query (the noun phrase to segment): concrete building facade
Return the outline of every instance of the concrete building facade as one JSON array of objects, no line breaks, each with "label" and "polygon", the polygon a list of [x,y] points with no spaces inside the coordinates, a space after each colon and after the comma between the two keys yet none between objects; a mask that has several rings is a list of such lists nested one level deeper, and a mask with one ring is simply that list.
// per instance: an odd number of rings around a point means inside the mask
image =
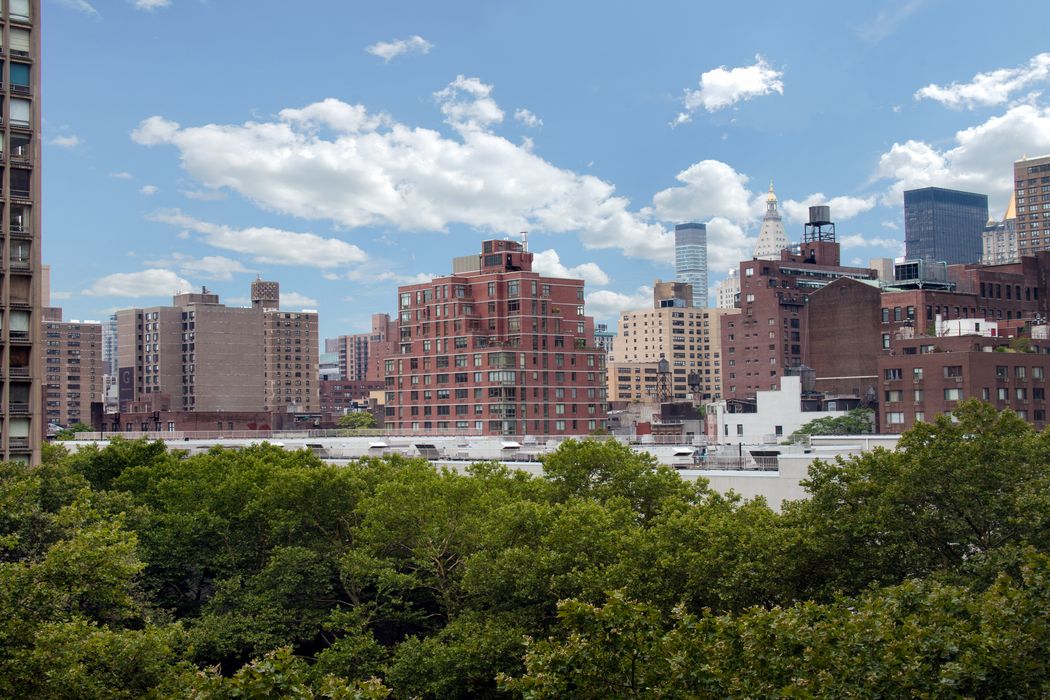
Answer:
[{"label": "concrete building facade", "polygon": [[427,282],[398,288],[398,352],[384,360],[386,427],[416,434],[469,433],[495,435],[543,434],[550,435],[586,434],[606,425],[605,353],[594,347],[594,321],[584,313],[584,281],[544,277],[532,271],[532,256],[519,242],[504,240],[483,241],[481,255],[454,261],[456,273]]},{"label": "concrete building facade", "polygon": [[0,266],[0,416],[0,460],[39,463],[41,439],[46,431],[46,421],[42,413],[42,385],[43,271],[41,263],[41,44],[41,16],[39,0],[10,0],[0,10],[1,31],[7,55],[0,82],[0,98],[3,102],[3,122],[0,126],[0,154],[5,166],[0,171],[0,205],[6,209],[0,217],[0,244],[5,249]]}]

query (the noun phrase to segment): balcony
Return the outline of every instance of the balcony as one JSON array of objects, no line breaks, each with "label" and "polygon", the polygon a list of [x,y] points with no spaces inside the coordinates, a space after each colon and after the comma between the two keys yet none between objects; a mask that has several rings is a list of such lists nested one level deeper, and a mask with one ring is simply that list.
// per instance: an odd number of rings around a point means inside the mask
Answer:
[{"label": "balcony", "polygon": [[9,338],[12,343],[18,343],[23,344],[31,342],[28,331],[10,330],[9,333]]},{"label": "balcony", "polygon": [[8,376],[12,378],[26,378],[30,377],[30,369],[27,367],[10,367],[8,371]]},{"label": "balcony", "polygon": [[13,436],[8,438],[8,442],[10,450],[28,450],[30,446],[28,437],[15,437]]},{"label": "balcony", "polygon": [[31,263],[28,257],[13,257],[9,259],[9,269],[17,271],[29,271],[31,267]]},{"label": "balcony", "polygon": [[30,411],[30,404],[27,402],[17,402],[11,401],[8,406],[8,411],[9,415],[28,415]]},{"label": "balcony", "polygon": [[32,149],[27,146],[18,146],[11,149],[9,156],[9,160],[14,163],[31,164],[32,162]]},{"label": "balcony", "polygon": [[30,190],[26,189],[17,189],[12,187],[10,190],[10,196],[15,199],[30,200],[31,198],[31,194]]},{"label": "balcony", "polygon": [[31,85],[26,85],[11,83],[9,87],[11,94],[22,95],[28,96],[32,94]]}]

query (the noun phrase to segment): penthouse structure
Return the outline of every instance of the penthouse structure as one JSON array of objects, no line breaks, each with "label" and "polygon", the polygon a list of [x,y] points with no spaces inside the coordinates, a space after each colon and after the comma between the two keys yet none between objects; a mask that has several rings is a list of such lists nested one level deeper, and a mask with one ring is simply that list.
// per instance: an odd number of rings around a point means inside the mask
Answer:
[{"label": "penthouse structure", "polygon": [[533,256],[519,242],[504,240],[483,241],[481,254],[455,258],[452,275],[398,288],[397,353],[384,359],[386,428],[414,433],[471,433],[487,435],[554,434],[585,434],[605,426],[606,412],[604,380],[605,354],[594,346],[594,322],[585,313],[583,280],[544,277],[532,271]]},{"label": "penthouse structure", "polygon": [[43,323],[40,210],[41,190],[40,106],[41,84],[40,0],[7,0],[0,9],[0,36],[4,57],[0,80],[0,99],[3,119],[0,125],[0,245],[3,249],[0,265],[0,460],[39,463],[40,445],[46,428],[42,413],[41,383],[42,353],[41,334]]}]

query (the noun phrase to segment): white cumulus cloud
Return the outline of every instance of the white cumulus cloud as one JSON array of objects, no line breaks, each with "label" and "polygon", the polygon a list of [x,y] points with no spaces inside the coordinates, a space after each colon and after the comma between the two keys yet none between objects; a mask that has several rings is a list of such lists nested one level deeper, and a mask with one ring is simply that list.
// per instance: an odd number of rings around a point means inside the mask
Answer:
[{"label": "white cumulus cloud", "polygon": [[96,8],[86,0],[58,0],[59,4],[86,14],[94,16],[98,16],[98,12]]},{"label": "white cumulus cloud", "polygon": [[883,203],[902,205],[904,190],[929,186],[936,186],[989,194],[990,215],[997,217],[1004,211],[1013,188],[1013,162],[1023,157],[1050,153],[1050,109],[1024,104],[1012,107],[1004,114],[995,116],[980,124],[955,133],[954,143],[943,149],[921,141],[911,140],[894,144],[879,160],[877,175],[892,181]]},{"label": "white cumulus cloud", "polygon": [[543,121],[537,116],[529,110],[524,108],[520,108],[515,111],[514,116],[515,120],[527,127],[536,128],[543,126]]},{"label": "white cumulus cloud", "polygon": [[585,308],[587,314],[602,322],[607,322],[614,326],[618,319],[620,312],[625,311],[651,308],[653,304],[653,288],[648,286],[641,286],[633,294],[626,294],[610,290],[601,290],[589,293],[585,296]]},{"label": "white cumulus cloud", "polygon": [[489,128],[504,117],[491,95],[493,89],[476,78],[460,76],[435,95],[442,113],[457,133],[451,139],[432,129],[406,126],[390,118],[370,114],[364,107],[328,100],[297,110],[285,110],[272,122],[185,127],[157,115],[144,120],[131,134],[136,143],[152,146],[166,144],[178,148],[183,168],[207,189],[227,188],[243,195],[262,208],[307,219],[330,220],[349,229],[380,225],[406,230],[444,232],[450,224],[463,224],[488,233],[505,235],[525,230],[547,233],[577,233],[586,248],[620,248],[627,256],[669,260],[674,238],[644,212],[631,211],[629,200],[616,194],[613,185],[598,178],[557,167],[521,145],[493,133]]},{"label": "white cumulus cloud", "polygon": [[146,297],[171,296],[177,292],[190,289],[194,286],[171,270],[154,268],[138,272],[110,274],[94,281],[90,287],[81,292],[86,296]]},{"label": "white cumulus cloud", "polygon": [[595,263],[589,262],[572,267],[568,267],[561,262],[559,254],[553,248],[543,251],[534,253],[533,270],[545,276],[561,278],[582,279],[588,284],[602,287],[610,282],[609,276]]},{"label": "white cumulus cloud", "polygon": [[259,263],[294,265],[322,268],[329,268],[364,262],[368,256],[357,246],[335,238],[324,238],[315,234],[291,232],[268,227],[254,227],[242,229],[200,221],[184,214],[179,209],[154,213],[149,218],[154,221],[175,225],[200,234],[204,242],[214,247],[250,255]]},{"label": "white cumulus cloud", "polygon": [[1008,102],[1012,95],[1050,78],[1050,52],[1038,54],[1030,59],[1027,64],[1013,68],[1004,68],[976,74],[970,82],[964,83],[954,82],[946,86],[931,84],[919,89],[915,94],[915,100],[930,99],[956,109],[998,105]]},{"label": "white cumulus cloud", "polygon": [[775,69],[760,55],[756,55],[756,61],[753,65],[731,68],[721,66],[701,74],[699,81],[699,89],[686,89],[682,100],[684,111],[678,114],[672,125],[677,125],[691,121],[692,115],[696,110],[702,108],[709,112],[715,112],[755,97],[774,93],[783,94],[783,73]]},{"label": "white cumulus cloud", "polygon": [[830,198],[819,192],[810,195],[800,201],[792,200],[786,200],[781,203],[781,207],[788,218],[798,222],[807,222],[809,216],[808,207],[818,205],[826,205],[830,207],[832,220],[837,222],[849,219],[874,208],[877,202],[875,196],[863,197],[841,196]]},{"label": "white cumulus cloud", "polygon": [[80,145],[82,141],[77,135],[61,135],[52,138],[49,142],[51,145],[68,149],[73,149]]},{"label": "white cumulus cloud", "polygon": [[153,10],[169,6],[171,4],[171,0],[132,0],[132,4],[138,9],[143,10]]},{"label": "white cumulus cloud", "polygon": [[654,214],[661,220],[679,222],[700,221],[713,216],[719,216],[741,223],[754,219],[757,213],[754,194],[746,187],[749,177],[738,172],[724,162],[713,160],[703,160],[690,166],[675,177],[682,185],[658,191],[653,197]]},{"label": "white cumulus cloud", "polygon": [[418,35],[414,35],[406,39],[398,39],[387,42],[378,42],[367,47],[365,51],[384,60],[387,64],[396,57],[405,54],[426,54],[433,48],[433,44]]},{"label": "white cumulus cloud", "polygon": [[238,261],[222,256],[204,256],[199,258],[176,252],[166,259],[148,261],[144,264],[159,267],[175,267],[182,274],[213,280],[231,280],[234,274],[252,272]]},{"label": "white cumulus cloud", "polygon": [[140,188],[140,193],[145,196],[152,196],[158,192],[158,187],[151,184],[147,184]]},{"label": "white cumulus cloud", "polygon": [[904,255],[904,242],[900,239],[877,237],[867,237],[861,234],[852,234],[839,237],[839,241],[843,249],[863,248],[874,247],[879,248],[892,249],[895,254]]},{"label": "white cumulus cloud", "polygon": [[280,299],[281,308],[300,310],[304,308],[316,308],[319,304],[318,300],[303,294],[293,291],[291,292],[281,292]]}]

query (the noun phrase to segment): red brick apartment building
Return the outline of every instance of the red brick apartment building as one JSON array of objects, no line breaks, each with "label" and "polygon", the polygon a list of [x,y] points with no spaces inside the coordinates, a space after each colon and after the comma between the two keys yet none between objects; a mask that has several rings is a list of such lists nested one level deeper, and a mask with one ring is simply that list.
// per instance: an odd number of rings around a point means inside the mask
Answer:
[{"label": "red brick apartment building", "polygon": [[533,255],[518,242],[506,240],[483,241],[481,254],[454,259],[452,275],[398,288],[397,353],[384,359],[386,428],[411,433],[468,433],[490,435],[551,434],[584,434],[606,426],[605,352],[594,346],[594,320],[584,314],[584,281],[544,277],[532,271]]},{"label": "red brick apartment building", "polygon": [[964,399],[977,398],[992,404],[1000,410],[1010,409],[1039,429],[1047,426],[1046,386],[1050,370],[1050,341],[1032,341],[1033,352],[1002,352],[1010,349],[1011,338],[965,335],[949,337],[919,337],[891,341],[891,353],[879,357],[880,433],[902,433],[919,421],[929,421],[939,414],[950,412]]},{"label": "red brick apartment building", "polygon": [[810,338],[808,305],[810,295],[837,279],[877,280],[876,270],[840,266],[840,246],[834,239],[834,224],[829,222],[828,207],[812,207],[804,238],[797,248],[782,250],[780,260],[756,259],[740,262],[740,315],[722,317],[722,396],[727,399],[754,398],[759,390],[776,390],[786,369],[801,366],[809,351],[807,347]]}]

